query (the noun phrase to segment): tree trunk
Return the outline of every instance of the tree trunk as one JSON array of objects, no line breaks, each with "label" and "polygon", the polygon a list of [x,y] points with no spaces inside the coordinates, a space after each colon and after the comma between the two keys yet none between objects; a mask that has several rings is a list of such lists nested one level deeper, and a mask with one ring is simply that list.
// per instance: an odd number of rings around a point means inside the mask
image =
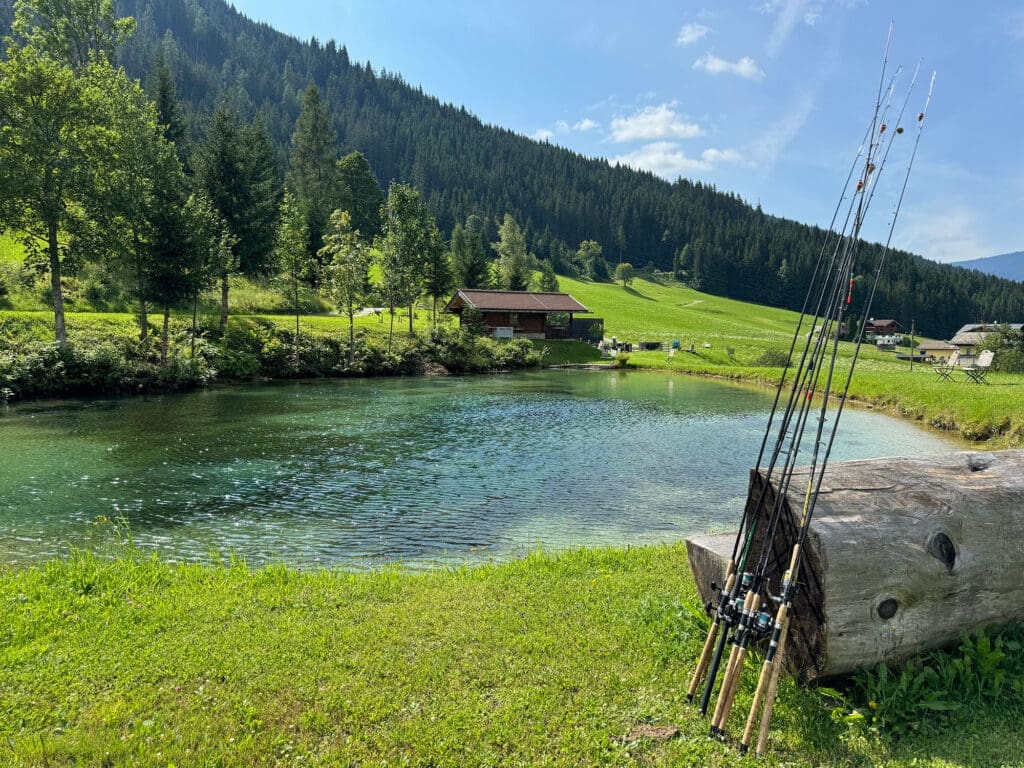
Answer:
[{"label": "tree trunk", "polygon": [[390,317],[390,321],[388,343],[388,352],[390,353],[392,350],[392,345],[394,329],[395,314],[395,307],[392,303],[389,308]]},{"label": "tree trunk", "polygon": [[148,337],[148,309],[144,298],[141,298],[141,294],[140,292],[139,309],[139,314],[138,318],[139,324],[139,338],[141,342],[145,342]]},{"label": "tree trunk", "polygon": [[61,282],[61,267],[59,250],[57,222],[55,218],[47,223],[48,237],[47,245],[50,265],[52,300],[54,310],[55,330],[55,338],[61,348],[67,348],[67,339],[64,304]]},{"label": "tree trunk", "polygon": [[139,306],[140,342],[145,342],[148,337],[148,314],[146,301],[145,280],[143,271],[140,260],[141,246],[137,231],[133,228],[132,233],[133,249],[137,272],[136,278],[139,301]]},{"label": "tree trunk", "polygon": [[197,328],[198,293],[197,289],[193,295],[193,307],[191,333],[190,344],[190,357],[194,359],[195,353],[195,344]]},{"label": "tree trunk", "polygon": [[[962,632],[1017,620],[1024,614],[1024,546],[1018,533],[1024,528],[1024,449],[986,453],[969,451],[925,459],[889,458],[831,464],[826,472],[803,553],[787,648],[787,664],[805,680],[831,677],[887,661],[897,661],[956,642]],[[806,469],[797,469],[789,489],[770,559],[778,564],[769,574],[769,591],[778,592],[781,570],[786,568],[796,538],[807,478]],[[735,535],[694,537],[686,543],[701,598],[711,600],[710,582],[720,583],[732,550]],[[764,480],[752,477],[747,506],[757,502]],[[759,561],[760,529],[747,563]],[[774,499],[776,487],[766,491]]]},{"label": "tree trunk", "polygon": [[355,343],[354,340],[354,308],[350,307],[348,312],[350,328],[349,363],[350,367],[354,360]]},{"label": "tree trunk", "polygon": [[222,337],[226,331],[228,319],[228,307],[229,285],[228,276],[226,272],[222,275],[221,282],[221,303],[220,326],[220,332]]},{"label": "tree trunk", "polygon": [[170,312],[169,307],[165,307],[163,315],[161,362],[165,368],[167,364],[169,341],[169,316]]},{"label": "tree trunk", "polygon": [[414,335],[413,319],[414,317],[414,303],[410,303],[409,310],[409,334]]},{"label": "tree trunk", "polygon": [[293,352],[294,356],[294,366],[297,371],[299,366],[300,318],[299,293],[298,279],[293,275],[293,303],[295,310],[295,329],[294,348]]}]

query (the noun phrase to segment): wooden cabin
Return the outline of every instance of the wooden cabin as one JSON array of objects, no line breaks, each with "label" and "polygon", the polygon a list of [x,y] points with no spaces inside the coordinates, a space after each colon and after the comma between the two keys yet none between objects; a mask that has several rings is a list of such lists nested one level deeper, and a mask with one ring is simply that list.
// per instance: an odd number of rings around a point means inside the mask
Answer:
[{"label": "wooden cabin", "polygon": [[472,289],[463,289],[458,290],[445,307],[444,312],[459,315],[461,321],[463,312],[468,309],[476,310],[479,314],[486,334],[501,338],[521,337],[534,339],[557,338],[570,338],[573,315],[579,313],[588,313],[589,309],[568,294],[520,291],[507,291]]}]

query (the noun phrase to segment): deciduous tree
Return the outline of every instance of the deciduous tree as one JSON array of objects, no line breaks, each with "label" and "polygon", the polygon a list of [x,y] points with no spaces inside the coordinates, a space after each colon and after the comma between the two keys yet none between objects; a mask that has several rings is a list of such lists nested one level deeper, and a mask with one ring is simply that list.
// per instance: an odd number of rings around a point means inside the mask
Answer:
[{"label": "deciduous tree", "polygon": [[368,275],[371,262],[370,248],[362,238],[360,233],[351,226],[351,213],[335,209],[331,216],[330,225],[324,237],[324,245],[321,250],[327,275],[326,285],[332,298],[338,306],[342,307],[349,320],[349,363],[351,366],[355,354],[354,321],[355,312],[364,300],[368,292]]}]

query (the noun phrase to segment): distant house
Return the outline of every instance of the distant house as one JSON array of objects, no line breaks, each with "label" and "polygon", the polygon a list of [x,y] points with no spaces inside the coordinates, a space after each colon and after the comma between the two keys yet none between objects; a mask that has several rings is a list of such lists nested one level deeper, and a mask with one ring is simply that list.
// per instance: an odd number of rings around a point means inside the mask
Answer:
[{"label": "distant house", "polygon": [[519,291],[502,291],[471,289],[459,289],[445,307],[444,312],[461,316],[466,309],[473,309],[479,312],[486,334],[501,338],[523,337],[537,339],[570,337],[574,313],[589,313],[589,309],[568,294]]},{"label": "distant house", "polygon": [[925,341],[917,344],[916,351],[926,356],[930,356],[944,363],[953,352],[958,350],[959,348],[947,342],[941,341]]},{"label": "distant house", "polygon": [[892,319],[877,319],[869,318],[864,327],[865,334],[879,336],[893,336],[898,334],[898,323]]},{"label": "distant house", "polygon": [[[961,351],[961,361],[964,355],[973,356],[980,352],[984,347],[986,338],[1000,328],[1002,324],[986,323],[967,324],[960,328],[949,342]],[[1007,324],[1009,328],[1017,330],[1024,328],[1024,324],[1018,323],[1014,324]]]}]

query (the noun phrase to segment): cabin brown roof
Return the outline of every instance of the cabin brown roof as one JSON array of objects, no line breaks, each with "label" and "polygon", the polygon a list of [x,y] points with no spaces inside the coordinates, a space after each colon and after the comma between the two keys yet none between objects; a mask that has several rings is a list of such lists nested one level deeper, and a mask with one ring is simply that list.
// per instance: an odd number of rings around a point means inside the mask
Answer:
[{"label": "cabin brown roof", "polygon": [[567,293],[550,293],[519,291],[505,291],[470,289],[460,289],[446,305],[445,312],[458,313],[464,308],[469,306],[481,311],[507,311],[523,313],[580,312],[585,314],[590,310]]}]

